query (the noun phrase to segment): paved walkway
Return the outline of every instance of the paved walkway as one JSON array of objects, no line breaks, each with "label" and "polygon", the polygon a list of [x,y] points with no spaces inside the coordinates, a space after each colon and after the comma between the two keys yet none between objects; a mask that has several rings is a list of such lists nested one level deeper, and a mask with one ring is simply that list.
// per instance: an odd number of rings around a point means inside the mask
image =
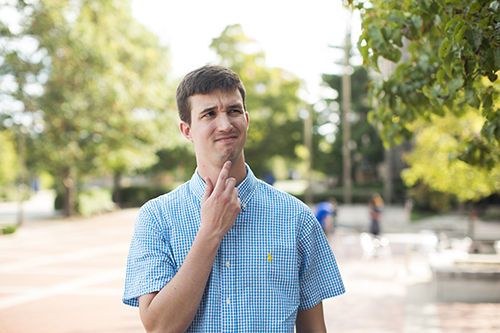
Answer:
[{"label": "paved walkway", "polygon": [[122,306],[121,299],[123,288],[125,260],[132,231],[132,226],[137,210],[125,210],[88,219],[27,221],[26,225],[12,235],[0,235],[0,333],[28,333],[125,332],[143,332],[136,308]]},{"label": "paved walkway", "polygon": [[[0,236],[0,333],[69,333],[144,332],[136,309],[123,305],[121,299],[125,270],[125,261],[137,209],[128,209],[86,219],[60,219],[30,220],[14,234]],[[424,258],[417,253],[407,254],[405,246],[393,245],[391,258],[363,259],[359,243],[359,233],[352,228],[343,228],[329,238],[337,258],[348,291],[345,295],[324,301],[325,317],[329,332],[439,333],[472,332],[491,333],[500,331],[500,304],[478,303],[437,303],[434,299],[430,282],[431,275]],[[361,222],[362,206],[349,212],[354,220],[357,216]],[[347,222],[348,212],[346,207],[343,214]]]}]

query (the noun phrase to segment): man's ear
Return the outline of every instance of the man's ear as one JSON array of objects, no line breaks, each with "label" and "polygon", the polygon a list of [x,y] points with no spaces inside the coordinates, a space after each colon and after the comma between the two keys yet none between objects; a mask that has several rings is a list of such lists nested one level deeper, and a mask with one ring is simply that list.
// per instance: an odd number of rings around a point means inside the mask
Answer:
[{"label": "man's ear", "polygon": [[245,113],[247,124],[247,131],[249,127],[249,115],[248,111],[245,111]]},{"label": "man's ear", "polygon": [[180,124],[180,130],[184,137],[190,141],[192,141],[191,133],[190,129],[190,125],[186,122],[185,121],[181,121]]}]

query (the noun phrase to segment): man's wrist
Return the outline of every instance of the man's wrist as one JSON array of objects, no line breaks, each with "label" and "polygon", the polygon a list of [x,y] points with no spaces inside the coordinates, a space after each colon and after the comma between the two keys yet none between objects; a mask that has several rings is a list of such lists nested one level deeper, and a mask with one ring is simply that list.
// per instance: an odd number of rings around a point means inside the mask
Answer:
[{"label": "man's wrist", "polygon": [[218,248],[224,236],[214,231],[209,230],[209,228],[204,227],[202,222],[202,224],[196,236],[196,239],[200,240],[204,245],[210,246],[210,245],[216,248]]}]

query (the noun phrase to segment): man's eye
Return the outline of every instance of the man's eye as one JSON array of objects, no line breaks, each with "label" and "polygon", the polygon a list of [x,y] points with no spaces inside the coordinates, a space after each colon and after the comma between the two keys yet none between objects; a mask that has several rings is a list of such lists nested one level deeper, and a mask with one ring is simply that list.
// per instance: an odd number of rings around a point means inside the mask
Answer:
[{"label": "man's eye", "polygon": [[231,109],[231,112],[234,113],[238,113],[238,114],[242,112],[240,109]]}]

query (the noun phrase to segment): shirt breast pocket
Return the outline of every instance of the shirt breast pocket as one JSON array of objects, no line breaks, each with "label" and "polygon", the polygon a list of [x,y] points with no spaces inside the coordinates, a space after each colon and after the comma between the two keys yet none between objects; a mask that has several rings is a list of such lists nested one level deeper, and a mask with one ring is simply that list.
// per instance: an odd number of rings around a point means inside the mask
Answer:
[{"label": "shirt breast pocket", "polygon": [[286,299],[290,302],[294,303],[298,300],[299,288],[298,274],[299,268],[297,262],[297,254],[295,248],[281,245],[277,245],[272,247],[267,255],[266,264],[267,282],[271,292],[282,299]]}]

